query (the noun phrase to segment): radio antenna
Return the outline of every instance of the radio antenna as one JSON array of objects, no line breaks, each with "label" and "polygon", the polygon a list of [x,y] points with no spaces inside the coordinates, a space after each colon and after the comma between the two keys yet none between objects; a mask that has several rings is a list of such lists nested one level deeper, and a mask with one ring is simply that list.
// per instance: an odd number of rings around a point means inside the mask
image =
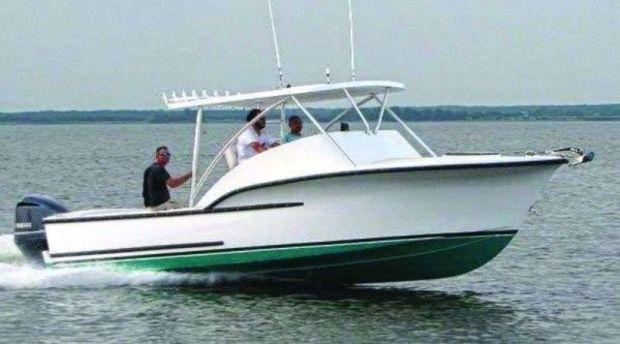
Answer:
[{"label": "radio antenna", "polygon": [[278,76],[279,81],[281,90],[284,87],[283,82],[283,75],[281,63],[279,50],[277,37],[274,17],[272,7],[271,0],[267,0],[270,18],[272,33],[273,38],[276,57]]},{"label": "radio antenna", "polygon": [[355,81],[356,77],[355,72],[355,66],[354,43],[354,30],[352,4],[352,0],[348,0],[349,17],[350,39],[350,55],[351,77],[351,81]]}]

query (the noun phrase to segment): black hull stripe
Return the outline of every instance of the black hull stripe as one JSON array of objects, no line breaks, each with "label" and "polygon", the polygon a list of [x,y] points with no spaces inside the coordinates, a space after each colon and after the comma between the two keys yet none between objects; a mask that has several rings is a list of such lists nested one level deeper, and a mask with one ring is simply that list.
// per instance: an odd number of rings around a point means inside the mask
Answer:
[{"label": "black hull stripe", "polygon": [[51,254],[50,257],[53,258],[57,258],[78,256],[91,255],[112,254],[119,253],[138,252],[142,252],[164,250],[186,249],[189,248],[202,248],[220,246],[224,245],[224,241],[218,241],[214,242],[208,242],[185,244],[162,245],[156,246],[152,246],[136,248],[127,248],[104,250],[90,251],[73,253]]},{"label": "black hull stripe", "polygon": [[98,216],[79,218],[57,219],[52,219],[44,220],[44,223],[60,223],[83,222],[102,221],[126,219],[134,219],[160,217],[168,217],[214,213],[216,213],[250,211],[272,209],[294,207],[303,206],[304,202],[289,202],[285,203],[274,203],[245,206],[231,207],[223,207],[211,209],[209,208],[202,210],[190,210],[170,212],[162,212],[144,213],[120,215]]},{"label": "black hull stripe", "polygon": [[[195,255],[209,253],[241,252],[255,250],[293,248],[307,246],[321,246],[339,244],[360,243],[378,241],[390,241],[394,240],[435,238],[440,239],[478,236],[501,235],[513,235],[517,233],[517,229],[511,229],[507,230],[500,230],[478,231],[454,233],[412,235],[406,236],[380,237],[348,240],[330,241],[291,244],[258,246],[252,247],[221,249],[200,250],[185,252],[169,252],[132,256],[101,258],[93,258],[77,260],[73,260],[65,262],[59,262],[56,264],[71,263],[76,263],[98,261],[107,261],[128,259],[151,258],[182,255]],[[115,249],[106,251],[91,251],[70,253],[58,254],[51,254],[50,258],[72,257],[117,253]],[[125,252],[142,252],[152,250],[152,248],[136,248],[132,249],[121,249]],[[176,249],[199,247],[204,244],[174,245]],[[215,243],[224,243],[220,241]]]},{"label": "black hull stripe", "polygon": [[312,180],[372,174],[399,173],[405,172],[420,171],[450,170],[467,169],[518,167],[546,165],[559,165],[568,163],[568,159],[563,158],[549,160],[531,161],[504,162],[500,163],[477,163],[431,166],[420,166],[374,169],[369,170],[347,171],[313,175],[287,179],[271,182],[253,185],[234,190],[218,198],[207,207],[207,209],[212,209],[225,200],[233,196],[246,191],[275,186]]}]

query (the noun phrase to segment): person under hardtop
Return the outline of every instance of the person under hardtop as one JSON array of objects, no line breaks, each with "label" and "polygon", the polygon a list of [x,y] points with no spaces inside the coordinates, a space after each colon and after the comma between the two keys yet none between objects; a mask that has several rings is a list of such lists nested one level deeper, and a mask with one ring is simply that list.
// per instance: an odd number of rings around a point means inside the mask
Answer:
[{"label": "person under hardtop", "polygon": [[[264,131],[266,124],[266,119],[263,117],[258,120],[250,127],[245,130],[237,139],[237,160],[239,164],[250,158],[271,148],[278,146],[279,144],[276,139],[271,136]],[[251,121],[261,114],[261,109],[251,109],[246,118],[247,123]]]},{"label": "person under hardtop", "polygon": [[171,199],[168,187],[175,188],[183,184],[192,177],[192,171],[188,172],[178,177],[172,177],[165,168],[170,159],[171,154],[166,146],[161,146],[156,149],[154,163],[147,168],[144,173],[143,190],[144,205],[149,209],[155,211],[160,211],[178,208],[180,205]]},{"label": "person under hardtop", "polygon": [[288,123],[289,129],[290,127],[290,132],[284,137],[283,142],[284,143],[289,143],[294,141],[302,137],[301,130],[303,129],[303,125],[302,121],[300,117],[296,115],[294,115],[289,118]]}]

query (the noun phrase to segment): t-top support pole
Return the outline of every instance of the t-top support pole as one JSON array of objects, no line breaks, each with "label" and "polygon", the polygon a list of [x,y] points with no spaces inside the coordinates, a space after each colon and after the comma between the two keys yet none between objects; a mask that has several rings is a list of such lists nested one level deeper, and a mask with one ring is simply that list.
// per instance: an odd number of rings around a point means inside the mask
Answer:
[{"label": "t-top support pole", "polygon": [[324,136],[328,138],[331,143],[348,161],[353,167],[357,167],[355,163],[348,155],[338,144],[330,134],[326,132],[326,131],[314,117],[303,105],[295,96],[291,96],[291,98],[302,111],[306,116]]},{"label": "t-top support pole", "polygon": [[[351,106],[343,111],[332,119],[326,126],[325,124],[324,130],[327,130],[326,131],[331,127],[339,120],[347,114],[354,108]],[[365,104],[369,101],[373,99],[374,99],[373,95],[369,95],[355,104],[359,107]]]},{"label": "t-top support pole", "polygon": [[224,155],[225,151],[231,146],[244,131],[253,125],[259,120],[264,117],[274,108],[280,105],[285,102],[287,98],[284,98],[269,106],[265,109],[257,116],[249,122],[247,122],[235,135],[234,134],[213,159],[198,181],[196,185],[195,189],[190,196],[190,199],[195,199],[199,190],[200,190],[215,167]]},{"label": "t-top support pole", "polygon": [[189,200],[189,206],[193,208],[194,199],[193,197],[196,186],[197,178],[197,169],[199,156],[200,142],[201,131],[203,112],[202,107],[199,107],[197,112],[196,119],[195,130],[193,151],[192,166],[192,171],[191,188]]},{"label": "t-top support pole", "polygon": [[404,128],[407,133],[411,136],[433,157],[437,157],[436,153],[420,138],[418,136],[401,118],[388,107],[384,106],[385,102],[381,100],[375,95],[373,95],[374,99],[383,107],[384,107],[385,111],[389,114]]},{"label": "t-top support pole", "polygon": [[281,143],[284,143],[285,130],[286,118],[285,107],[285,103],[282,103],[281,107],[280,108],[280,135]]},{"label": "t-top support pole", "polygon": [[352,106],[361,119],[366,129],[366,133],[369,134],[370,132],[370,128],[368,123],[360,109],[357,105],[356,102],[346,88],[343,89],[343,90],[346,96],[349,100]]},{"label": "t-top support pole", "polygon": [[381,126],[385,111],[388,97],[388,88],[386,88],[384,92],[383,101],[381,105],[381,107],[379,115],[375,129],[375,134],[378,133]]}]

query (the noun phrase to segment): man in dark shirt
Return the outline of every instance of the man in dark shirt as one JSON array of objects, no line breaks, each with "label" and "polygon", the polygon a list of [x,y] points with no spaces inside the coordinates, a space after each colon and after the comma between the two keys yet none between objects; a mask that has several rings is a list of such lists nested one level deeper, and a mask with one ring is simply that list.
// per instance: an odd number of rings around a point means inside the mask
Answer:
[{"label": "man in dark shirt", "polygon": [[175,202],[170,199],[170,195],[167,187],[176,188],[184,183],[192,177],[192,172],[188,172],[178,177],[173,177],[166,171],[165,167],[169,161],[171,155],[166,146],[161,146],[156,149],[154,163],[145,170],[143,184],[143,195],[145,207],[158,211],[176,208]]}]

